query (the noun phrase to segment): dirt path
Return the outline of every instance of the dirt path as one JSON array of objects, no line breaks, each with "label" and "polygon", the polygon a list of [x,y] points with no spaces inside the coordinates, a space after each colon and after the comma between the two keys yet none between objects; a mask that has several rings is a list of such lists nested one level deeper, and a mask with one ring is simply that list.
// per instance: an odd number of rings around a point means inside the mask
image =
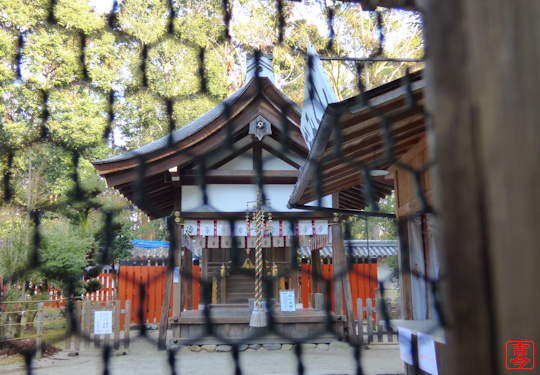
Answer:
[{"label": "dirt path", "polygon": [[[167,352],[157,352],[155,332],[149,334],[149,339],[135,338],[128,353],[118,356],[113,352],[109,365],[110,375],[157,374],[165,374],[172,373],[167,358]],[[66,351],[61,352],[50,358],[41,359],[33,363],[32,375],[60,375],[78,373],[89,375],[103,375],[103,361],[99,350],[89,350],[81,350],[78,356],[70,357]],[[241,370],[244,375],[285,374],[296,374],[298,365],[293,350],[283,350],[249,349],[240,353]],[[211,375],[234,374],[234,363],[231,353],[192,352],[186,349],[181,350],[175,357],[175,369],[178,374],[187,375]],[[315,348],[305,350],[303,356],[306,374],[323,375],[351,374],[356,373],[354,358],[350,349],[334,349],[322,350]],[[371,345],[370,349],[362,351],[362,366],[365,374],[403,374],[403,364],[399,357],[399,349],[397,345]],[[26,375],[24,365],[20,364],[1,366],[0,374]]]}]

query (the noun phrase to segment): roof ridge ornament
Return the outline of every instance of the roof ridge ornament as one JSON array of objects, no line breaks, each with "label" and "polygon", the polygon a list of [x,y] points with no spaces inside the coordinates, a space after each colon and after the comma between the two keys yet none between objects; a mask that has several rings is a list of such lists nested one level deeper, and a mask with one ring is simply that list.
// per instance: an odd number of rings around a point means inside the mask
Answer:
[{"label": "roof ridge ornament", "polygon": [[275,81],[273,67],[273,54],[264,54],[259,51],[254,51],[254,53],[246,53],[246,72],[245,85],[247,84],[255,77],[263,78],[264,77],[268,78],[275,85]]}]

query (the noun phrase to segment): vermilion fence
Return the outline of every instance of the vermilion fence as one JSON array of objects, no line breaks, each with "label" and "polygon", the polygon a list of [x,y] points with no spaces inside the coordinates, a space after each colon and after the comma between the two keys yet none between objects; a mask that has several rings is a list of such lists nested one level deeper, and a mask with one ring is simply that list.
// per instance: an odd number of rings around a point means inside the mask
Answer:
[{"label": "vermilion fence", "polygon": [[[359,263],[352,265],[352,269],[349,272],[349,278],[351,286],[351,291],[353,302],[360,298],[365,301],[368,297],[376,301],[376,290],[378,287],[377,263],[365,264]],[[304,308],[308,308],[311,304],[311,298],[313,291],[313,284],[311,275],[311,264],[302,264],[301,287],[302,303]],[[333,264],[323,264],[322,267],[323,276],[325,280],[330,280],[330,301],[332,311],[334,310],[333,275]],[[353,305],[355,319],[358,319],[357,308],[355,302]]]},{"label": "vermilion fence", "polygon": [[[114,275],[110,273],[104,273],[95,278],[90,279],[93,280],[99,280],[103,286],[101,289],[95,292],[82,295],[82,297],[87,299],[93,302],[103,302],[110,301],[115,299],[115,284]],[[58,288],[49,288],[48,293],[50,297],[50,301],[45,304],[46,307],[58,307],[65,306],[66,302],[65,297],[62,290]]]},{"label": "vermilion fence", "polygon": [[[165,286],[166,266],[120,265],[118,275],[118,292],[117,297],[122,303],[121,309],[124,309],[126,300],[131,300],[131,322],[136,324],[141,323],[139,317],[141,308],[144,323],[156,324],[160,322],[162,303]],[[200,297],[200,285],[199,281],[200,273],[200,266],[193,266],[193,282],[191,291],[193,300],[193,309],[198,309]],[[185,306],[187,303],[187,299],[189,292],[186,288],[185,299]],[[143,286],[143,293],[141,297],[141,286]],[[172,311],[170,311],[168,316],[172,316]],[[172,296],[171,298],[171,307],[172,305]]]},{"label": "vermilion fence", "polygon": [[89,300],[95,302],[100,301],[102,302],[116,299],[115,298],[115,283],[113,275],[114,274],[109,273],[105,274],[101,274],[95,279],[100,281],[103,286],[101,289],[95,292],[86,294],[85,297]]}]

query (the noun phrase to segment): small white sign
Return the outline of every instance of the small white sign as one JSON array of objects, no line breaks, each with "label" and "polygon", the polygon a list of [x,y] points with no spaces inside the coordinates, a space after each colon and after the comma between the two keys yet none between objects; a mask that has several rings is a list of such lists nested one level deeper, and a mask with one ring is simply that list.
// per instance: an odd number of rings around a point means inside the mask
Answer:
[{"label": "small white sign", "polygon": [[173,283],[179,283],[180,279],[180,267],[176,267],[174,268],[173,277]]},{"label": "small white sign", "polygon": [[108,334],[112,334],[112,311],[94,311],[94,335]]},{"label": "small white sign", "polygon": [[418,350],[419,368],[433,375],[438,375],[438,370],[436,356],[434,338],[430,335],[426,335],[419,332],[418,335]]},{"label": "small white sign", "polygon": [[296,311],[295,298],[295,296],[294,291],[290,290],[281,290],[280,293],[280,299],[281,311],[284,312],[292,312]]},{"label": "small white sign", "polygon": [[399,341],[400,351],[400,357],[402,360],[410,365],[413,365],[412,351],[411,338],[411,331],[405,328],[399,327],[398,330]]}]

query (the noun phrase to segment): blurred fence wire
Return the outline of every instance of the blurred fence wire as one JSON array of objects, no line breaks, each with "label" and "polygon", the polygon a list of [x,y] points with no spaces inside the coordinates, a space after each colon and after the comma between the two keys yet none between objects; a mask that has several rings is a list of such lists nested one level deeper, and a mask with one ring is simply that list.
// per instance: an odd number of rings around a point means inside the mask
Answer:
[{"label": "blurred fence wire", "polygon": [[[69,2],[51,1],[39,6],[33,21],[18,25],[12,23],[18,16],[3,14],[3,32],[9,34],[12,42],[13,59],[8,65],[13,73],[12,83],[16,89],[39,90],[40,104],[36,107],[39,112],[21,144],[1,139],[3,205],[14,204],[14,176],[17,167],[13,158],[30,145],[48,144],[71,153],[71,170],[62,171],[73,181],[74,188],[66,204],[91,203],[82,186],[79,163],[86,150],[51,131],[49,123],[61,109],[54,95],[74,87],[84,87],[96,93],[93,100],[103,101],[102,112],[105,124],[101,140],[91,140],[91,146],[101,141],[110,145],[114,132],[118,99],[125,91],[151,93],[161,99],[170,136],[161,145],[163,151],[172,151],[177,140],[174,133],[178,131],[174,115],[175,96],[167,96],[154,83],[150,66],[152,48],[159,44],[179,37],[175,29],[182,15],[175,1],[166,2],[166,28],[162,35],[146,40],[125,30],[118,17],[120,9],[130,3],[126,0],[119,4],[115,0],[104,29],[91,31],[58,22],[59,15]],[[342,226],[345,240],[352,239],[353,218],[381,217],[395,221],[398,228],[401,254],[409,254],[413,227],[426,242],[429,218],[436,216],[426,192],[426,181],[434,162],[431,156],[419,163],[410,164],[402,156],[406,146],[408,133],[425,134],[430,128],[429,117],[423,110],[423,95],[418,96],[417,84],[422,74],[407,74],[398,81],[397,89],[402,90],[406,103],[397,111],[390,112],[375,100],[379,92],[365,88],[361,77],[370,64],[383,61],[394,63],[422,62],[423,58],[416,59],[387,57],[385,46],[387,39],[382,26],[384,20],[381,8],[373,8],[377,24],[378,46],[366,57],[325,56],[321,60],[343,60],[356,65],[359,94],[353,103],[370,118],[372,130],[369,147],[374,150],[372,157],[361,161],[353,157],[354,149],[363,145],[351,140],[352,135],[345,130],[349,124],[341,112],[327,123],[328,138],[332,140],[332,150],[319,159],[311,157],[304,168],[313,168],[312,197],[320,205],[296,207],[327,214]],[[25,55],[31,52],[27,47],[46,32],[78,42],[78,68],[71,72],[78,80],[57,81],[53,86],[27,81],[25,72],[33,68],[25,64]],[[110,49],[107,56],[96,56],[92,46],[110,36],[121,38],[125,49],[137,44],[138,52],[138,71],[137,82],[131,82],[128,88],[115,85],[101,85],[93,80],[93,71],[103,59],[115,59],[115,51]],[[374,171],[393,168],[406,173],[414,203],[414,214],[396,216],[380,211],[377,203],[382,196]],[[324,207],[321,203],[327,177],[327,169],[340,164],[348,178],[358,179],[361,187],[352,193],[363,203],[357,208]],[[310,337],[287,336],[275,329],[275,312],[270,308],[267,327],[253,331],[243,340],[230,341],[217,332],[208,307],[203,312],[205,322],[204,335],[212,335],[224,342],[233,345],[232,357],[236,364],[237,373],[242,373],[240,345],[270,334],[282,335],[295,344],[310,342]],[[205,211],[213,211],[216,219],[229,221],[233,234],[236,216],[215,209],[207,191],[210,179],[208,155],[189,150],[175,150],[175,154],[196,159],[200,178],[198,182]],[[427,272],[416,272],[407,256],[401,256],[400,272],[403,278],[423,280],[433,312],[443,322],[437,288],[438,278]],[[295,219],[287,219],[292,231],[296,233],[291,239],[291,255],[277,275],[263,278],[262,292],[266,299],[275,298],[275,284],[279,278],[299,269],[298,251],[300,246]],[[158,204],[148,192],[147,170],[148,158],[142,153],[138,159],[137,174],[130,197],[133,203],[142,210],[152,210]],[[41,211],[35,207],[30,213],[33,219],[33,237],[28,266],[9,278],[16,280],[41,267]],[[231,154],[241,151],[232,138],[235,130],[232,121],[234,108],[226,100],[219,106],[227,119],[221,151]],[[105,246],[100,259],[103,265],[107,263],[112,244],[113,220],[123,209],[100,209],[104,214]],[[180,238],[175,233],[175,213],[169,211],[167,223],[170,241],[168,267],[172,269],[181,262],[177,259]],[[210,84],[206,69],[208,56],[205,47],[199,47],[197,58],[200,94],[207,92]],[[323,2],[329,34],[328,50],[333,52],[335,45],[335,8],[340,2]],[[316,335],[332,334],[333,314],[330,307],[330,278],[316,275],[326,287],[325,304],[326,324]],[[278,0],[274,11],[279,44],[286,43],[288,37],[284,11],[285,2]],[[227,43],[231,40],[232,1],[223,0],[223,37]],[[348,266],[343,269],[334,268],[333,281],[340,279],[353,270],[354,259],[353,249],[347,246],[345,260]],[[351,331],[343,337],[354,347],[358,374],[362,373],[361,364],[362,346]],[[287,110],[285,106],[281,110],[283,129],[280,156],[287,157],[293,152],[287,148]],[[212,280],[201,280],[201,304],[207,306],[212,302]],[[243,272],[238,255],[245,251],[232,243],[230,273]],[[254,169],[264,202],[268,188],[264,182],[264,157]],[[403,125],[400,121],[411,113],[415,114],[416,126],[396,130]],[[76,279],[67,279],[65,296],[76,295]],[[12,100],[12,106],[23,111],[24,103],[4,92],[3,102]],[[298,361],[298,374],[303,373],[302,346],[298,344],[294,353]],[[70,319],[74,320],[74,302],[69,300],[66,307]],[[386,299],[384,284],[373,278],[373,283],[379,283],[380,299]],[[382,318],[389,328],[391,317],[386,309],[382,309]],[[181,353],[171,346],[171,365]],[[140,294],[144,302],[146,284],[139,284]],[[104,348],[103,361],[107,365],[110,348]],[[265,95],[260,84],[253,96]],[[144,316],[144,303],[138,310],[141,322]],[[139,334],[145,338],[147,334],[143,324]],[[90,340],[75,328],[75,334]],[[31,373],[31,361],[29,357],[27,373]],[[258,65],[261,54],[254,53]],[[307,71],[313,67],[307,59]],[[193,275],[187,274],[185,278],[193,280]]]}]

